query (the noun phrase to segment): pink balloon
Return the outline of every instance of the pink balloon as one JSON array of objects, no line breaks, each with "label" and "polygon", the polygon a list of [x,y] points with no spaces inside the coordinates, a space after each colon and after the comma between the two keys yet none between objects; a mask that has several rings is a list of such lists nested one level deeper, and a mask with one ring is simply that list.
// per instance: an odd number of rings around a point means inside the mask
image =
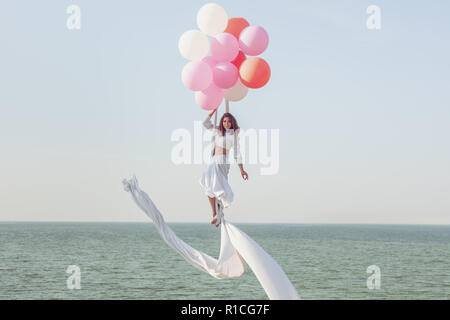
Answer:
[{"label": "pink balloon", "polygon": [[254,25],[245,28],[240,34],[239,39],[239,45],[241,50],[246,54],[251,56],[255,56],[263,53],[266,49],[268,45],[269,39],[268,34],[264,28],[260,26]]},{"label": "pink balloon", "polygon": [[185,86],[189,89],[195,91],[200,91],[206,89],[212,82],[212,71],[209,65],[202,61],[191,61],[185,65],[182,71],[182,81]]},{"label": "pink balloon", "polygon": [[213,58],[219,61],[231,61],[235,59],[238,54],[239,50],[239,44],[235,37],[231,34],[227,33],[220,33],[213,38],[210,45],[211,54]]},{"label": "pink balloon", "polygon": [[202,61],[206,63],[210,66],[211,70],[212,70],[219,61],[218,61],[211,56],[207,56],[203,58]]},{"label": "pink balloon", "polygon": [[235,65],[230,62],[220,62],[212,69],[213,73],[213,83],[220,88],[225,89],[232,88],[237,81],[239,76],[238,70]]},{"label": "pink balloon", "polygon": [[207,110],[213,110],[220,106],[221,103],[223,99],[224,94],[222,89],[218,88],[215,84],[212,83],[207,89],[195,93],[195,98],[196,102],[202,109]]}]

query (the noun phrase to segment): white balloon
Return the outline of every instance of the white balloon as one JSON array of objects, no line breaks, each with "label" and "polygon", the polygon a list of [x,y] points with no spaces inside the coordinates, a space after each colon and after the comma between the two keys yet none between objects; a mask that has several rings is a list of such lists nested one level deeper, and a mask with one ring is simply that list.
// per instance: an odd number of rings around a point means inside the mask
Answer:
[{"label": "white balloon", "polygon": [[210,48],[209,40],[208,40],[207,36],[198,30],[188,30],[181,36],[178,43],[178,47],[180,52],[182,56],[189,60],[200,60],[205,57],[208,53]]},{"label": "white balloon", "polygon": [[248,88],[244,85],[241,82],[239,78],[238,80],[234,86],[228,89],[224,89],[224,96],[226,100],[233,101],[237,101],[241,100],[246,96],[248,92]]},{"label": "white balloon", "polygon": [[218,34],[223,32],[226,28],[228,24],[228,16],[224,8],[215,3],[208,3],[201,7],[197,15],[197,24],[200,30],[204,33],[210,36],[214,36]]}]

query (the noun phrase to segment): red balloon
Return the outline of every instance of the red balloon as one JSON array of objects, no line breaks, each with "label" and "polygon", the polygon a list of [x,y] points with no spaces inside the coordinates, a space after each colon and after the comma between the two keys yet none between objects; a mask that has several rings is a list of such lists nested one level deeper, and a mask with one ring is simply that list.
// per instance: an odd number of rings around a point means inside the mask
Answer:
[{"label": "red balloon", "polygon": [[239,52],[236,58],[232,61],[230,62],[233,64],[239,69],[243,61],[247,58],[245,54],[241,51],[239,49]]},{"label": "red balloon", "polygon": [[245,60],[241,65],[239,69],[240,78],[242,83],[249,88],[257,89],[262,87],[269,81],[271,73],[270,67],[268,63],[264,59],[257,57],[250,57]]},{"label": "red balloon", "polygon": [[228,24],[227,27],[224,32],[229,33],[233,35],[238,39],[239,39],[239,35],[243,29],[244,29],[249,26],[249,24],[246,19],[239,17],[235,17],[237,18],[232,18],[228,20]]}]

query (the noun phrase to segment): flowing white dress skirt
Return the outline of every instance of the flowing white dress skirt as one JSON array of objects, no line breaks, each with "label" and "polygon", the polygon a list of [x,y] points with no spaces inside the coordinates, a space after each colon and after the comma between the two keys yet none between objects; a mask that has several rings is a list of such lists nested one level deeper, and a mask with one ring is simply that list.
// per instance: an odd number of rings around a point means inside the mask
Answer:
[{"label": "flowing white dress skirt", "polygon": [[228,182],[228,175],[230,167],[230,163],[227,162],[227,155],[218,154],[212,156],[210,161],[206,169],[203,173],[199,181],[202,187],[204,192],[207,196],[215,198],[219,200],[222,205],[222,208],[229,208],[233,200],[234,196],[233,192]]}]

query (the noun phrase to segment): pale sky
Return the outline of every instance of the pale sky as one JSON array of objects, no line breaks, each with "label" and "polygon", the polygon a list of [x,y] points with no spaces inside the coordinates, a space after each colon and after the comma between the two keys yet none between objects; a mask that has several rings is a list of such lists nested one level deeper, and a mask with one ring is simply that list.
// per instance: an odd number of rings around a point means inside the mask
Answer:
[{"label": "pale sky", "polygon": [[[230,105],[242,129],[279,129],[279,173],[272,175],[260,175],[261,164],[244,164],[250,180],[243,181],[236,165],[231,166],[229,180],[236,199],[224,215],[232,222],[450,224],[450,57],[448,1],[338,1],[334,0],[284,1],[241,1],[216,2],[224,7],[230,17],[242,17],[265,28],[270,38],[268,49],[261,56],[271,65],[272,77],[264,88],[250,91],[244,100]],[[121,181],[136,174],[142,189],[147,192],[168,222],[210,222],[211,207],[198,182],[206,164],[173,164],[170,152],[177,143],[171,141],[171,134],[182,127],[194,134],[194,122],[203,120],[208,113],[196,106],[193,94],[181,83],[181,70],[187,62],[178,52],[178,39],[185,30],[197,28],[196,13],[206,1],[108,1],[104,0],[30,1],[17,0],[0,2],[0,142],[1,148],[0,221],[149,221],[124,190]],[[66,9],[73,3],[81,8],[81,30],[68,30]],[[378,5],[381,10],[381,30],[369,30],[366,25],[368,5]]]}]

